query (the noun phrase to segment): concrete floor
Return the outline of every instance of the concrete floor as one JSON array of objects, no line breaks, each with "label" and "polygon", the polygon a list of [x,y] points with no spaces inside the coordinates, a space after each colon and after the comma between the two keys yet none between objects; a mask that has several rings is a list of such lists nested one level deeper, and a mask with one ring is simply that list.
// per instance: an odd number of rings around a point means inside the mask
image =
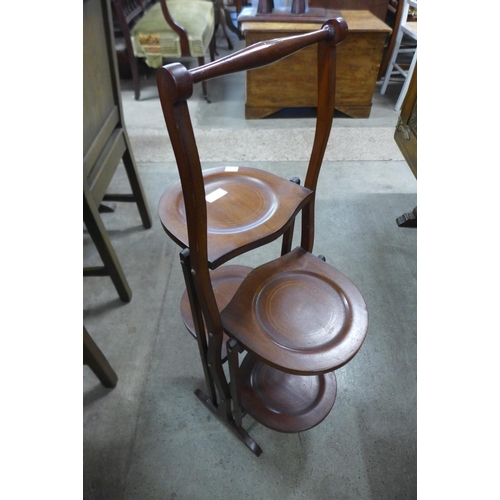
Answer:
[{"label": "concrete floor", "polygon": [[[105,389],[87,366],[83,368],[84,499],[114,500],[172,499],[181,500],[247,500],[416,499],[416,409],[417,367],[416,292],[416,229],[399,229],[394,220],[417,205],[416,181],[392,139],[398,115],[393,109],[401,85],[391,84],[385,97],[379,95],[380,83],[375,92],[371,117],[365,121],[337,116],[318,187],[315,253],[322,254],[356,284],[366,299],[370,317],[368,338],[355,359],[337,372],[338,396],[332,412],[319,426],[299,434],[279,434],[245,417],[246,428],[265,451],[258,459],[219,423],[192,393],[205,385],[195,343],[187,333],[179,315],[179,303],[184,287],[178,256],[179,248],[165,235],[155,214],[160,195],[178,176],[171,154],[152,72],[142,85],[141,101],[134,101],[130,81],[122,81],[122,98],[127,129],[153,218],[153,229],[144,230],[134,204],[118,204],[116,212],[102,215],[134,295],[129,304],[121,303],[109,278],[84,278],[83,322],[119,376],[117,388]],[[283,176],[302,175],[306,167],[300,154],[285,155],[314,123],[311,110],[287,110],[265,120],[244,120],[244,76],[236,75],[209,82],[211,105],[200,99],[199,87],[191,104],[194,127],[206,143],[202,155],[206,167],[237,161],[240,145],[256,151],[243,164],[270,170]],[[278,255],[278,243],[236,259],[253,266]],[[99,265],[99,257],[84,230],[84,265]],[[125,174],[120,167],[112,183],[113,190],[129,190]],[[265,139],[281,148],[277,156],[267,149]],[[219,55],[227,53],[222,37],[218,39]]]}]

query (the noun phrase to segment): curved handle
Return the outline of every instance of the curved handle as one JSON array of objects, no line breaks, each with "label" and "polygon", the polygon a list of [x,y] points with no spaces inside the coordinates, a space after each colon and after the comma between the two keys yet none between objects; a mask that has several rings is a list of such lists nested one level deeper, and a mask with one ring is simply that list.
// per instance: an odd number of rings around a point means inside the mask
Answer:
[{"label": "curved handle", "polygon": [[240,71],[255,69],[268,65],[286,57],[303,48],[321,41],[330,41],[335,46],[345,38],[348,29],[347,24],[343,18],[339,18],[326,21],[320,29],[309,33],[288,37],[258,42],[222,58],[189,71],[195,83]]}]

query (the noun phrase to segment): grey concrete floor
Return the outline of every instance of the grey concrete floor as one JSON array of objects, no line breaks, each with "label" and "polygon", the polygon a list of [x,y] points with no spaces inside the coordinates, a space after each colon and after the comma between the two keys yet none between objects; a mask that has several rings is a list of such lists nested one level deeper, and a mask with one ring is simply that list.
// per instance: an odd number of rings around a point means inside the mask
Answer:
[{"label": "grey concrete floor", "polygon": [[[332,138],[335,144],[322,169],[318,191],[315,252],[346,274],[363,293],[371,316],[367,340],[354,360],[337,372],[338,396],[332,412],[320,425],[306,432],[291,435],[274,432],[245,417],[246,428],[265,451],[258,459],[210,414],[192,392],[205,385],[195,343],[186,332],[179,313],[179,301],[184,289],[177,248],[162,230],[155,212],[160,195],[178,176],[174,161],[169,157],[168,140],[152,72],[142,84],[141,101],[134,101],[130,80],[122,80],[122,98],[126,124],[153,218],[153,227],[146,231],[133,204],[117,204],[117,211],[102,216],[133,292],[131,303],[121,303],[109,278],[84,278],[83,322],[119,376],[117,388],[105,389],[88,367],[83,367],[84,498],[110,500],[174,499],[179,500],[260,499],[279,500],[416,499],[417,451],[416,395],[417,381],[416,291],[417,229],[399,229],[394,219],[417,205],[416,181],[392,139],[398,115],[393,109],[401,85],[391,84],[385,97],[376,88],[370,119],[361,120],[336,116]],[[202,89],[197,89],[190,105],[195,129],[207,142],[204,167],[236,161],[231,156],[243,143],[254,149],[253,137],[287,137],[291,144],[313,126],[312,110],[286,110],[265,120],[244,120],[244,76],[232,76],[209,82],[210,105],[199,98]],[[284,176],[302,175],[306,167],[301,157],[283,160],[262,149],[253,160],[250,154],[243,164],[263,168]],[[279,255],[278,243],[237,258],[238,262],[254,265]],[[84,265],[99,264],[99,257],[84,230]],[[126,177],[121,167],[112,182],[113,191],[129,189]],[[222,37],[217,43],[220,56],[227,53]]]}]

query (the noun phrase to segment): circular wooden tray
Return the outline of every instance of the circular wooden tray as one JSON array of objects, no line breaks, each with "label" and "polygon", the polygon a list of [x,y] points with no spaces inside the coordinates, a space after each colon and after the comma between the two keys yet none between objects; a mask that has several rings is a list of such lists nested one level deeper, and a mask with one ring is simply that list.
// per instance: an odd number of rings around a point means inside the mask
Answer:
[{"label": "circular wooden tray", "polygon": [[[252,248],[256,248],[262,241],[271,241],[283,233],[284,228],[290,219],[311,196],[311,191],[299,185],[260,169],[245,167],[218,167],[204,170],[203,174],[207,204],[207,235],[209,268],[215,269],[228,260]],[[180,246],[188,247],[187,226],[184,202],[180,181],[168,188],[160,199],[158,211],[161,223],[168,235]]]},{"label": "circular wooden tray", "polygon": [[365,302],[357,287],[341,272],[301,248],[297,247],[286,255],[256,268],[240,286],[231,301],[221,313],[224,328],[258,358],[280,370],[297,375],[311,375],[331,372],[346,364],[359,350],[366,336],[368,325],[368,315]]},{"label": "circular wooden tray", "polygon": [[244,410],[256,420],[267,427],[279,432],[294,433],[307,430],[319,424],[330,413],[336,398],[337,388],[335,372],[318,375],[306,376],[289,374],[276,369],[255,358],[252,354],[247,354],[240,367],[241,385],[241,404]]}]

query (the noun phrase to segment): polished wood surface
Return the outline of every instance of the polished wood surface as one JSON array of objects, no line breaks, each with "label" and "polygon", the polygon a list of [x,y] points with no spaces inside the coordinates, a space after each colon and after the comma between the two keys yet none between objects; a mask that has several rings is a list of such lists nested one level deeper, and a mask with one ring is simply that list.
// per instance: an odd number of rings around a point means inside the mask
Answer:
[{"label": "polished wood surface", "polygon": [[367,312],[362,296],[356,287],[339,271],[298,246],[291,252],[252,271],[243,282],[229,304],[221,313],[224,328],[258,358],[269,364],[289,373],[302,374],[324,373],[340,368],[354,356],[362,345],[366,334]]},{"label": "polished wood surface", "polygon": [[[219,168],[204,170],[205,188],[207,195],[225,192],[222,196],[207,204],[208,258],[210,268],[214,269],[238,254],[274,240],[283,234],[290,225],[294,217],[311,198],[312,191],[268,172],[248,167],[236,167],[232,168],[218,167]],[[161,222],[168,235],[182,248],[188,247],[188,236],[184,203],[180,181],[168,189],[161,197],[158,211]]]},{"label": "polished wood surface", "polygon": [[241,407],[256,420],[267,427],[279,432],[292,433],[302,432],[324,420],[330,412],[336,399],[337,387],[335,372],[330,372],[326,374],[309,376],[294,376],[274,368],[258,360],[248,353],[241,365]]},{"label": "polished wood surface", "polygon": [[[177,212],[177,226],[187,226],[187,245],[181,252],[181,263],[187,288],[182,307],[186,325],[194,329],[207,385],[207,394],[196,390],[197,397],[257,456],[263,451],[248,434],[241,423],[246,412],[260,422],[279,432],[299,432],[319,424],[330,412],[336,397],[336,380],[333,372],[351,359],[362,345],[368,329],[366,305],[359,291],[342,273],[311,253],[314,241],[314,195],[325,150],[329,140],[335,104],[336,46],[346,35],[346,23],[341,19],[326,22],[321,29],[305,34],[257,44],[202,67],[189,70],[180,64],[170,64],[158,70],[158,90],[166,123],[178,166],[182,195],[170,196],[170,211]],[[202,80],[273,63],[310,45],[317,45],[319,102],[315,138],[304,184],[307,194],[305,198],[285,199],[289,188],[300,188],[286,179],[262,181],[261,172],[249,169],[202,171],[187,101],[192,94],[194,84]],[[277,238],[277,227],[288,227],[295,218],[297,210],[301,210],[301,241],[299,247],[247,273],[247,269],[222,266],[210,272],[210,257],[213,253],[210,234],[216,234],[222,243],[240,233],[252,234],[253,228],[259,227],[258,237],[228,254],[232,258]],[[223,347],[226,343],[229,379],[223,365]],[[176,242],[173,229],[164,217],[165,230]],[[292,205],[282,214],[277,215],[281,204]],[[227,204],[211,208],[226,197]],[[239,355],[246,353],[245,361],[240,363]],[[280,195],[278,190],[282,183],[285,189]],[[275,225],[274,217],[284,220]],[[229,193],[235,193],[233,201],[228,197]],[[191,318],[185,313],[189,305]],[[255,199],[248,195],[256,191]]]},{"label": "polished wood surface", "polygon": [[[392,32],[389,27],[368,11],[346,11],[340,12],[348,24],[349,30],[346,38],[337,50],[337,80],[336,109],[354,118],[369,118],[371,110],[372,101],[386,38]],[[311,48],[307,48],[272,66],[247,73],[245,113],[247,119],[263,118],[284,108],[317,107],[318,101],[316,71],[317,60],[315,51]],[[246,37],[247,45],[273,38],[307,32],[318,28],[318,23],[296,23],[244,22],[240,28]]]}]

